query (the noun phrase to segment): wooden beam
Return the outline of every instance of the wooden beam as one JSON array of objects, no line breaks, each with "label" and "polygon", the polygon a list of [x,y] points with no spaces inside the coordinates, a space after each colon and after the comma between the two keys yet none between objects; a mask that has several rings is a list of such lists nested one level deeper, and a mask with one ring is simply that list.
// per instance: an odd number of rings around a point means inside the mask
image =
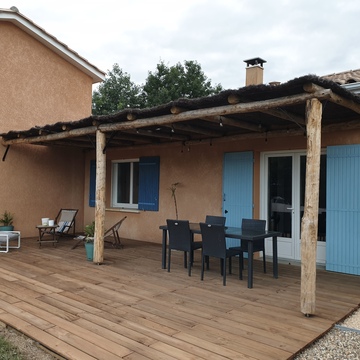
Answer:
[{"label": "wooden beam", "polygon": [[346,99],[336,94],[332,93],[330,99],[330,101],[349,109],[359,114],[360,114],[360,104],[356,104],[353,100]]},{"label": "wooden beam", "polygon": [[[280,98],[230,105],[203,109],[191,110],[175,115],[166,115],[143,119],[139,119],[132,121],[107,124],[102,124],[97,127],[103,132],[122,130],[137,129],[148,126],[162,125],[211,116],[225,116],[231,114],[247,113],[266,110],[284,106],[289,106],[303,103],[312,98],[317,98],[321,100],[330,98],[332,92],[328,89],[310,94],[304,94],[288,96]],[[33,137],[22,139],[2,140],[2,144],[6,146],[9,145],[23,143],[33,143],[49,141],[95,133],[96,127],[86,127],[88,128],[75,129],[59,133]]]},{"label": "wooden beam", "polygon": [[104,257],[104,238],[105,212],[105,203],[106,181],[106,154],[103,150],[106,144],[106,138],[105,133],[98,130],[96,132],[96,192],[95,215],[94,253],[93,262],[99,264],[103,263]]},{"label": "wooden beam", "polygon": [[[260,112],[271,115],[275,117],[280,118],[284,120],[291,121],[297,124],[304,125],[305,125],[305,119],[299,116],[290,113],[282,109],[270,109],[268,110],[260,111]],[[241,99],[243,101],[245,100],[236,95],[229,95],[228,100],[229,104],[233,104],[240,103]]]},{"label": "wooden beam", "polygon": [[90,134],[95,134],[97,128],[95,126],[92,126],[84,128],[69,130],[70,131],[61,132],[53,134],[22,138],[14,139],[6,141],[2,138],[2,142],[5,144],[8,142],[12,144],[21,144],[19,143],[27,144],[50,141],[69,138],[82,136]]},{"label": "wooden beam", "polygon": [[135,134],[139,134],[146,137],[146,136],[150,137],[161,138],[165,139],[172,140],[184,141],[189,139],[189,137],[184,135],[179,135],[175,133],[164,134],[164,133],[159,132],[151,130],[139,129],[135,129],[137,130],[132,130],[132,133]]},{"label": "wooden beam", "polygon": [[301,312],[307,316],[314,314],[316,309],[316,261],[317,243],[318,221],[319,188],[320,168],[321,142],[321,128],[322,106],[321,102],[317,99],[312,99],[307,101],[306,108],[307,148],[305,189],[304,212],[301,224]]},{"label": "wooden beam", "polygon": [[323,91],[324,89],[324,88],[316,84],[312,83],[307,83],[303,85],[303,87],[304,91],[310,93],[314,93],[319,91]]},{"label": "wooden beam", "polygon": [[257,132],[262,132],[264,129],[258,126],[260,125],[256,124],[250,123],[249,122],[231,118],[232,117],[224,116],[209,116],[207,117],[200,118],[206,121],[215,122],[222,125],[226,125],[249,130]]},{"label": "wooden beam", "polygon": [[184,108],[182,108],[178,106],[172,106],[170,110],[171,114],[179,114],[186,111],[186,109]]},{"label": "wooden beam", "polygon": [[128,113],[127,116],[127,120],[132,121],[137,119],[136,115],[132,113]]},{"label": "wooden beam", "polygon": [[215,130],[209,129],[207,129],[203,127],[196,126],[185,124],[181,124],[177,123],[173,125],[170,126],[175,130],[178,130],[188,132],[200,134],[210,136],[222,136],[221,132]]},{"label": "wooden beam", "polygon": [[252,103],[244,103],[232,105],[226,105],[217,107],[193,110],[186,111],[176,115],[166,115],[144,119],[139,119],[132,122],[124,123],[126,122],[99,125],[99,129],[103,131],[123,130],[127,129],[144,127],[148,126],[161,125],[210,116],[236,114],[253,112],[275,108],[281,106],[289,106],[303,103],[312,98],[317,98],[321,100],[330,98],[331,90],[326,89],[323,91],[317,92],[313,94],[305,94],[286,96],[281,98],[251,102]]},{"label": "wooden beam", "polygon": [[[347,108],[359,114],[360,114],[360,104],[355,103],[353,100],[343,98],[343,97],[339,95],[332,92],[331,91],[330,101],[339,105]],[[303,87],[306,92],[313,93],[324,90],[324,88],[318,85],[312,83],[308,83],[303,86]]]},{"label": "wooden beam", "polygon": [[285,110],[281,109],[272,109],[265,111],[260,111],[263,113],[271,115],[278,118],[296,123],[296,124],[305,125],[305,119],[299,116],[292,114],[289,112]]}]

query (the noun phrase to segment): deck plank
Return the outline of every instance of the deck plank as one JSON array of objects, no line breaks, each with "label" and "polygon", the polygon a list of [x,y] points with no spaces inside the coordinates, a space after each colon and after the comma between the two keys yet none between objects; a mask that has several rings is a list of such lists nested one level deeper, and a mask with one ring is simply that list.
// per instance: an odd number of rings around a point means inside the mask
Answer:
[{"label": "deck plank", "polygon": [[[69,239],[61,240],[56,247],[45,243],[40,249],[35,239],[23,239],[21,248],[2,255],[0,270],[0,320],[24,333],[65,358],[82,360],[122,358],[129,360],[205,359],[210,360],[233,359],[266,360],[271,359],[287,359],[320,336],[359,305],[360,294],[359,277],[317,270],[317,315],[307,318],[300,312],[300,266],[280,264],[278,280],[272,277],[272,264],[268,262],[268,272],[264,275],[261,261],[254,261],[254,289],[247,289],[247,280],[239,281],[235,264],[232,275],[227,276],[227,286],[223,286],[218,262],[212,261],[210,270],[205,272],[204,282],[200,280],[200,254],[196,251],[192,277],[188,276],[183,266],[182,252],[173,252],[171,273],[161,269],[161,245],[152,243],[124,240],[124,249],[105,248],[103,265],[96,265],[86,260],[83,246],[71,249],[75,241]],[[245,266],[244,275],[246,280],[247,270]]]}]

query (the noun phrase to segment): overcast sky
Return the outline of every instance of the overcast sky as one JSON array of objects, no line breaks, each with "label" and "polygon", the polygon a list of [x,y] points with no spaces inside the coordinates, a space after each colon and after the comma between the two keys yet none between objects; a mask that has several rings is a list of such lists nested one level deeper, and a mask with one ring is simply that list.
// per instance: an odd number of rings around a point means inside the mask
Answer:
[{"label": "overcast sky", "polygon": [[116,63],[131,76],[131,80],[138,84],[144,84],[149,71],[155,71],[157,64],[161,61],[170,66],[185,60],[196,60],[213,85],[220,83],[225,89],[235,89],[245,85],[245,65],[243,60],[259,57],[267,61],[264,65],[264,82],[278,81],[285,82],[296,77],[310,74],[323,75],[360,68],[359,24],[360,14],[360,0],[168,0],[87,0],[0,0],[0,8],[17,7],[20,12],[103,71],[108,72]]}]

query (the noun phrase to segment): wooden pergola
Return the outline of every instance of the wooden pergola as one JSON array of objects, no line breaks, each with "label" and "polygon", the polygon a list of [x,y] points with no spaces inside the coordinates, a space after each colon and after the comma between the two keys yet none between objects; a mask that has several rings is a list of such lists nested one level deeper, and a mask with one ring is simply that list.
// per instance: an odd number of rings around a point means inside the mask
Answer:
[{"label": "wooden pergola", "polygon": [[102,264],[104,251],[105,188],[106,148],[134,148],[150,146],[169,146],[179,142],[185,146],[208,143],[235,141],[252,138],[265,138],[284,136],[297,136],[307,134],[307,149],[305,205],[301,228],[302,237],[301,248],[301,312],[307,315],[315,313],[317,219],[318,210],[321,133],[360,128],[360,98],[349,92],[334,82],[309,75],[276,86],[268,85],[249,86],[235,90],[226,90],[217,95],[195,99],[180,99],[164,105],[148,109],[127,109],[111,115],[103,116],[92,116],[77,121],[56,123],[40,127],[34,127],[26,131],[11,131],[2,135],[2,144],[7,147],[3,161],[10,146],[18,144],[31,144],[80,147],[86,149],[96,149],[96,196],[95,219],[96,226],[94,256],[94,262]]}]

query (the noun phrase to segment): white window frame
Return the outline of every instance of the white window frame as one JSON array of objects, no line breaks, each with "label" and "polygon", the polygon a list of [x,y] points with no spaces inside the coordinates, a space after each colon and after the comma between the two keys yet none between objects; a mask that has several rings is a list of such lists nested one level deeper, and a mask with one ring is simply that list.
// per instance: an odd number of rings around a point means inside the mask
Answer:
[{"label": "white window frame", "polygon": [[[119,208],[138,209],[138,203],[133,204],[133,175],[134,177],[133,167],[134,163],[139,163],[139,158],[134,159],[118,160],[113,160],[111,166],[111,170],[112,174],[111,179],[112,179],[111,184],[111,206],[114,208]],[[118,163],[130,163],[130,203],[117,203],[118,188],[117,183],[118,185]]]}]

